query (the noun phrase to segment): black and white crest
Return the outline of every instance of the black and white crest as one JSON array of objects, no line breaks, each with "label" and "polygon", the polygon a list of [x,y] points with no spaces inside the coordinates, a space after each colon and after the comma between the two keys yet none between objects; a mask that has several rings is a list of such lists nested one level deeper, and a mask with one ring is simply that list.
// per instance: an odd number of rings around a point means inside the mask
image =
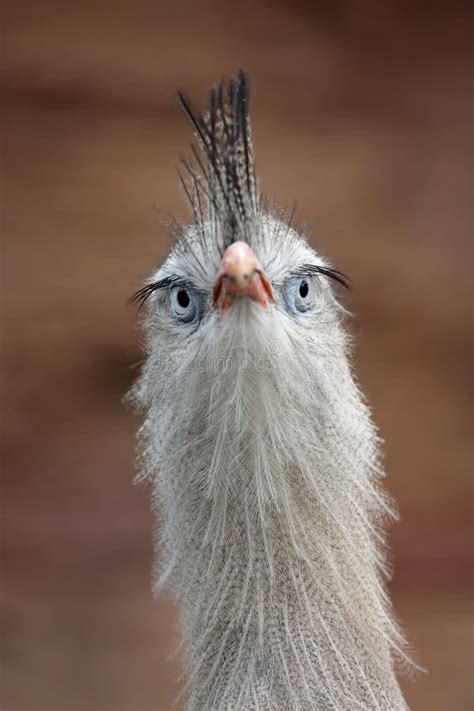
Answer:
[{"label": "black and white crest", "polygon": [[196,225],[202,228],[205,222],[210,222],[219,245],[223,249],[236,240],[250,241],[258,227],[259,201],[249,118],[250,82],[245,72],[240,70],[237,77],[226,83],[222,81],[211,90],[207,110],[201,114],[195,111],[182,93],[178,92],[181,105],[194,128],[198,142],[198,148],[191,146],[195,162],[182,158],[187,173],[187,180],[180,175],[192,208]]}]

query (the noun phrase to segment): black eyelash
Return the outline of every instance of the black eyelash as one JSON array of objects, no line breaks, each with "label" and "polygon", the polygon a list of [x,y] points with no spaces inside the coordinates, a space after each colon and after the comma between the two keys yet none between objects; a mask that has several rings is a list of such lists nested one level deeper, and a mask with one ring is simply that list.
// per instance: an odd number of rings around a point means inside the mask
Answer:
[{"label": "black eyelash", "polygon": [[188,289],[200,294],[206,294],[206,291],[196,286],[188,280],[178,275],[170,275],[160,280],[147,284],[131,296],[127,303],[139,304],[138,313],[150,296],[157,291],[164,289],[167,289],[172,286],[179,286],[184,289]]},{"label": "black eyelash", "polygon": [[159,280],[146,285],[133,294],[129,299],[128,303],[138,304],[138,313],[145,303],[152,294],[159,290],[164,289],[183,281],[181,278],[175,275],[171,275]]},{"label": "black eyelash", "polygon": [[318,274],[329,278],[337,282],[347,289],[350,289],[349,278],[341,272],[331,268],[312,264],[308,264],[302,266],[293,272],[293,276],[303,277]]}]

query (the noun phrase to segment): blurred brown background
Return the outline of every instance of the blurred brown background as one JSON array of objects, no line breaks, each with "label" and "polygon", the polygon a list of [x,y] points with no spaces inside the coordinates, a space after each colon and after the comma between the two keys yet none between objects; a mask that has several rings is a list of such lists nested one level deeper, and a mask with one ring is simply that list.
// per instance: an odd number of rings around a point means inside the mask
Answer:
[{"label": "blurred brown background", "polygon": [[380,0],[195,2],[49,1],[3,1],[4,52],[0,68],[2,99],[3,279],[3,453],[1,487],[1,707],[3,711],[170,711],[178,684],[179,658],[174,657],[176,613],[167,599],[152,600],[149,589],[152,525],[146,494],[132,486],[136,418],[122,408],[121,398],[134,378],[140,355],[134,312],[124,302],[169,249],[159,211],[183,214],[186,208],[175,175],[178,153],[186,151],[191,134],[177,108],[175,88],[183,88],[199,103],[212,82],[244,65],[255,78],[254,133],[262,187],[277,203],[290,207],[297,197],[299,218],[316,246],[353,279],[354,289],[348,300],[358,345],[356,365],[386,443],[388,483],[401,508],[401,523],[392,529],[394,603],[420,661],[429,671],[404,687],[413,711],[466,711],[474,706],[472,683],[473,640],[469,560],[471,547],[470,432],[470,311],[469,184],[472,138],[470,45],[472,3]]}]

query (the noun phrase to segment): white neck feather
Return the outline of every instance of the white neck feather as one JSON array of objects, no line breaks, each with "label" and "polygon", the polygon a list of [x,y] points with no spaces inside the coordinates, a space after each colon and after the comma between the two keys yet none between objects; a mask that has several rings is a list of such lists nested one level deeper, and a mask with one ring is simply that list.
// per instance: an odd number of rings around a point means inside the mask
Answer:
[{"label": "white neck feather", "polygon": [[403,657],[404,641],[394,621],[384,588],[385,560],[381,523],[392,514],[379,485],[380,476],[377,439],[368,411],[350,373],[343,330],[335,310],[324,315],[334,323],[319,338],[317,351],[307,343],[304,330],[289,333],[279,315],[261,317],[253,304],[241,304],[227,322],[218,325],[222,332],[189,361],[172,352],[165,356],[152,350],[134,396],[149,412],[143,428],[144,474],[153,480],[153,498],[162,521],[156,542],[161,562],[156,584],[169,586],[182,607],[182,628],[188,656],[189,709],[275,709],[351,711],[401,711],[407,708],[394,674],[394,657]]}]

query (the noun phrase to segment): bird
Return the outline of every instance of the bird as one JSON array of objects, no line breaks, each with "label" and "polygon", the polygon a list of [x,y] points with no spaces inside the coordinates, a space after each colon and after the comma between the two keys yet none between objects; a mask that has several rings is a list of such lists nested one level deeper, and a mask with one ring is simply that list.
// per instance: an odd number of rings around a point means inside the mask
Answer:
[{"label": "bird", "polygon": [[169,590],[180,608],[180,628],[185,652],[183,694],[188,711],[240,710],[283,711],[402,711],[408,708],[397,677],[413,663],[405,637],[396,619],[386,585],[391,572],[387,560],[386,527],[398,514],[382,483],[381,441],[351,365],[353,347],[341,294],[349,280],[313,248],[285,211],[273,207],[261,194],[256,175],[249,111],[252,82],[244,70],[212,87],[205,110],[199,113],[181,91],[178,100],[194,132],[189,159],[182,157],[178,173],[190,206],[191,219],[175,224],[172,251],[135,294],[145,336],[143,366],[129,398],[144,415],[138,435],[139,463],[138,481],[149,484],[151,505],[156,515],[153,591]]}]

